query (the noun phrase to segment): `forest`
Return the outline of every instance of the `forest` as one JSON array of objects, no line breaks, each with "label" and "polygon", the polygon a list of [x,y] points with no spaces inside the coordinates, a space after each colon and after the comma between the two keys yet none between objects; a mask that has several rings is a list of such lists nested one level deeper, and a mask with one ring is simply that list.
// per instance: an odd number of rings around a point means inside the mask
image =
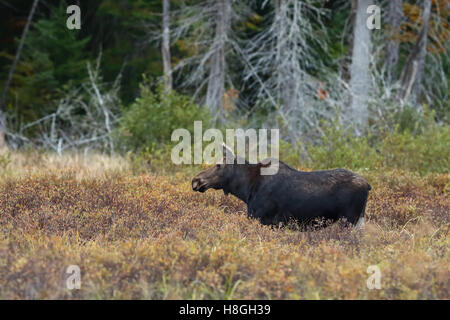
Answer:
[{"label": "forest", "polygon": [[[195,119],[207,120],[215,127],[280,128],[283,141],[302,151],[304,160],[309,158],[305,145],[320,143],[330,123],[357,137],[371,135],[380,139],[397,129],[415,135],[424,129],[424,120],[428,114],[438,126],[447,126],[449,110],[448,93],[448,5],[446,1],[381,1],[370,15],[366,9],[373,2],[338,1],[135,1],[80,1],[80,30],[66,28],[68,4],[63,1],[36,2],[35,10],[31,12],[33,1],[3,1],[1,70],[3,134],[8,145],[13,149],[30,147],[53,151],[94,149],[103,152],[142,150],[146,148],[161,148],[170,142],[168,132],[179,127],[185,127]],[[168,109],[156,117],[158,108]],[[13,71],[11,67],[19,53],[18,60]],[[166,117],[162,124],[157,117]],[[372,31],[366,26],[373,22]],[[23,46],[17,49],[23,37]],[[25,33],[28,21],[31,25]],[[180,98],[186,105],[180,106]]]},{"label": "forest", "polygon": [[[445,0],[41,0],[0,0],[0,299],[449,299],[450,161],[450,47],[449,2]],[[279,158],[293,167],[305,171],[339,168],[351,170],[366,178],[372,187],[367,204],[365,233],[361,234],[336,225],[319,231],[301,232],[294,227],[269,227],[247,218],[243,202],[213,190],[201,195],[192,192],[190,179],[206,165],[176,165],[171,159],[172,133],[181,127],[194,132],[194,121],[202,121],[203,128],[232,129],[279,129]],[[68,265],[81,266],[82,288],[75,291],[64,286]],[[379,266],[383,275],[381,289],[369,290],[366,284],[368,266]]]}]

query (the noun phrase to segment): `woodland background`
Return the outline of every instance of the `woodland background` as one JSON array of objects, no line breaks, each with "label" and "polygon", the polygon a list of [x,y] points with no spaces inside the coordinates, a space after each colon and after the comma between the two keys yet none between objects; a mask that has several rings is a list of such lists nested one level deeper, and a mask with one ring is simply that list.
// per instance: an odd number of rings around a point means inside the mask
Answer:
[{"label": "woodland background", "polygon": [[[75,1],[81,8],[81,30],[69,30],[66,26],[68,4],[63,1],[15,1],[1,0],[1,21],[0,88],[5,88],[0,109],[2,122],[1,136],[6,135],[6,143],[13,149],[30,147],[60,153],[66,150],[111,152],[144,151],[154,154],[170,143],[170,134],[176,127],[191,128],[195,119],[220,128],[279,128],[284,142],[304,161],[312,160],[306,145],[325,145],[331,127],[352,137],[369,137],[369,146],[374,147],[391,134],[408,132],[412,138],[422,134],[432,125],[448,136],[449,110],[449,47],[448,4],[446,0],[406,1],[343,1],[250,0],[246,1],[156,1],[129,0]],[[366,27],[367,7],[376,3],[381,9],[381,29],[370,30]]]}]

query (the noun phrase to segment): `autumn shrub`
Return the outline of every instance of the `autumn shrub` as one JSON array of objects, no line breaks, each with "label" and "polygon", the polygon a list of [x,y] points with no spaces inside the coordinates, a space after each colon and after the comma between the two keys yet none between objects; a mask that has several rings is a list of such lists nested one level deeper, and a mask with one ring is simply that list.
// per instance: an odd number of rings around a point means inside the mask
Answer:
[{"label": "autumn shrub", "polygon": [[[71,158],[44,156],[37,165],[39,170],[28,169],[23,155],[12,154],[9,171],[17,167],[29,173],[19,176],[0,177],[0,299],[7,299],[449,299],[450,281],[448,268],[449,254],[450,201],[444,190],[449,175],[436,173],[425,177],[405,171],[368,171],[363,174],[372,184],[366,211],[366,226],[363,234],[336,224],[321,230],[300,232],[295,227],[265,226],[247,216],[245,204],[237,198],[212,190],[202,194],[193,192],[190,185],[190,176],[181,174],[176,180],[160,173],[133,174],[126,168],[119,172],[123,159],[117,158],[115,166],[109,157]],[[82,281],[81,290],[68,290],[65,284],[68,265],[79,265]],[[382,273],[381,290],[369,290],[366,283],[369,276],[367,267],[377,265]],[[103,173],[93,175],[87,169],[100,162],[104,163]]]}]

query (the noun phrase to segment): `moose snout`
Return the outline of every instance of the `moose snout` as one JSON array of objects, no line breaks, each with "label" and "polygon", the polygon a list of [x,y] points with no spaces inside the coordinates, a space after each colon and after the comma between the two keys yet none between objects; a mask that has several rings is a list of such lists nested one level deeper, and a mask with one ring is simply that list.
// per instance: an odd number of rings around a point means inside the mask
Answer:
[{"label": "moose snout", "polygon": [[202,180],[199,178],[194,178],[192,181],[192,188],[194,191],[198,191],[199,187],[202,183]]},{"label": "moose snout", "polygon": [[195,178],[192,181],[192,189],[195,191],[203,192],[207,190],[206,189],[207,181],[206,181],[203,179],[197,177],[193,177]]}]

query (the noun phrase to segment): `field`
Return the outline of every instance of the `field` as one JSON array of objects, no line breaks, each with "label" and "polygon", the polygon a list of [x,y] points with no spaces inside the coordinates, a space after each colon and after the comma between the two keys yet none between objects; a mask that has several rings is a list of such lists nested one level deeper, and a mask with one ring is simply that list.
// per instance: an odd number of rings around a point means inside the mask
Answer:
[{"label": "field", "polygon": [[[246,217],[244,203],[219,191],[209,191],[204,194],[192,192],[190,183],[195,167],[184,173],[165,174],[154,172],[136,173],[125,158],[90,155],[86,156],[14,153],[9,156],[2,155],[0,171],[0,299],[335,299],[450,299],[450,219],[449,174],[430,174],[423,176],[407,171],[369,170],[358,172],[372,184],[366,212],[366,226],[363,232],[346,229],[338,225],[314,232],[301,232],[292,227],[268,227]],[[69,290],[66,285],[67,269],[71,265],[79,265],[81,272],[81,289]],[[371,275],[367,270],[369,266],[379,266],[381,289],[369,289],[366,282]]]}]

